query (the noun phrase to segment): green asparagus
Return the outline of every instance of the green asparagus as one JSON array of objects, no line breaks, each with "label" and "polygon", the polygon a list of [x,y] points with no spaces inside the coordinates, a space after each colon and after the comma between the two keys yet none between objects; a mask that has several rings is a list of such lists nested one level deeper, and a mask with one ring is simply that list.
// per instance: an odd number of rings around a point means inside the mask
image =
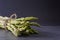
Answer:
[{"label": "green asparagus", "polygon": [[[7,28],[7,30],[11,31],[15,36],[19,36],[24,34],[24,35],[28,34],[27,35],[38,33],[37,31],[31,28],[31,26],[41,26],[39,24],[35,22],[31,22],[30,20],[37,20],[39,18],[35,17],[24,17],[13,19],[13,18],[9,20],[8,21],[9,17],[4,17],[0,16],[0,28],[4,28],[3,29]],[[4,23],[5,24],[7,24],[5,26],[7,27],[4,27]],[[6,21],[7,19],[7,22]],[[5,22],[6,22],[6,23],[5,23]]]}]

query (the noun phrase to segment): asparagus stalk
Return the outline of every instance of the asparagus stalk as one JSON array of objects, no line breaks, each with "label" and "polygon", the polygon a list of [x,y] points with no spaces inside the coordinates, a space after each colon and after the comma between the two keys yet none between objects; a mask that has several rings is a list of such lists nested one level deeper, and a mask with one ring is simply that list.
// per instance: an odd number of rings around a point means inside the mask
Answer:
[{"label": "asparagus stalk", "polygon": [[14,29],[9,26],[7,26],[7,29],[11,31],[15,36],[18,36],[20,34],[18,30],[17,29],[13,30]]},{"label": "asparagus stalk", "polygon": [[22,18],[15,19],[20,21],[24,20],[25,21],[36,20],[39,18],[35,17],[24,17],[26,18],[22,17]]}]

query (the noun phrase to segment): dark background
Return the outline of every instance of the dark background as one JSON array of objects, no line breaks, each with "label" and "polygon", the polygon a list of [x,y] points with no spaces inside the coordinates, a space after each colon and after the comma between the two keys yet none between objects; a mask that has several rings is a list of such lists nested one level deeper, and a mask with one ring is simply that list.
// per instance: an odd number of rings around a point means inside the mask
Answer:
[{"label": "dark background", "polygon": [[44,25],[49,26],[47,25],[52,26],[59,26],[60,24],[60,10],[59,12],[60,8],[60,2],[57,0],[0,0],[0,16],[9,16],[15,12],[18,16],[19,17],[33,16],[35,16],[39,18],[40,19],[36,22],[41,23],[39,24],[46,26]]},{"label": "dark background", "polygon": [[34,16],[35,16],[39,18],[40,19],[36,21],[42,25],[41,28],[33,27],[35,29],[40,32],[38,33],[40,34],[35,35],[31,35],[26,37],[16,37],[10,32],[6,30],[7,31],[0,29],[0,40],[60,40],[60,10],[59,12],[60,8],[60,1],[56,0],[0,0],[0,16],[9,16],[14,13],[16,13],[18,16],[19,17]]}]

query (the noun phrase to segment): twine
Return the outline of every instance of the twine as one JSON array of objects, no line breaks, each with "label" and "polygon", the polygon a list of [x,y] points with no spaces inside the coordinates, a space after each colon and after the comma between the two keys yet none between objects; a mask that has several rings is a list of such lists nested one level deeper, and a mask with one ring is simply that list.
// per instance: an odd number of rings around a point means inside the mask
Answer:
[{"label": "twine", "polygon": [[[10,19],[6,19],[4,25],[5,30],[6,29],[7,23],[12,21],[11,20],[11,19],[15,19],[14,20],[18,17],[17,16],[16,14],[12,14],[9,18]],[[13,17],[14,17],[15,18],[13,18]],[[11,24],[11,23],[10,22],[10,24]]]}]

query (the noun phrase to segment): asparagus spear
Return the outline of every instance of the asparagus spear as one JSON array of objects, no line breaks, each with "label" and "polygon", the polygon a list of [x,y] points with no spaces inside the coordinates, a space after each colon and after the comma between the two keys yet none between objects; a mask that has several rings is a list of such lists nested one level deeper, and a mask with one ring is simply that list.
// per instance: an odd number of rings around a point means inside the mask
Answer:
[{"label": "asparagus spear", "polygon": [[9,26],[7,26],[8,31],[9,30],[16,36],[20,35],[19,31],[20,32],[18,29],[12,30],[14,29]]},{"label": "asparagus spear", "polygon": [[20,21],[24,20],[25,21],[36,20],[39,18],[35,17],[24,17],[26,18],[22,17],[22,18],[15,19],[18,20],[22,20]]}]

